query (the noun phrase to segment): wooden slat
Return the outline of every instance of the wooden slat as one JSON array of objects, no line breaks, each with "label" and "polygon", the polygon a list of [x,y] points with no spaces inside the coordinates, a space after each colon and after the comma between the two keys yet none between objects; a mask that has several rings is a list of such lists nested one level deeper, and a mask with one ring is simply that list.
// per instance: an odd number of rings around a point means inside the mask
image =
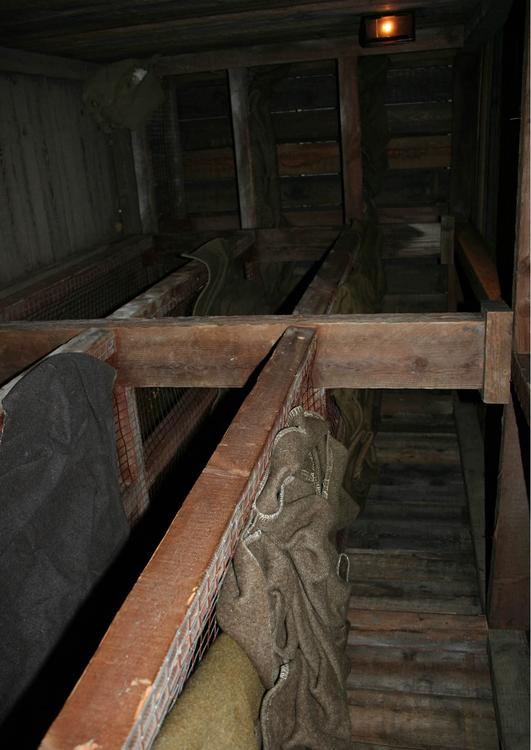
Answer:
[{"label": "wooden slat", "polygon": [[517,218],[515,250],[515,260],[513,284],[513,305],[515,313],[514,340],[514,348],[518,354],[529,354],[530,350],[530,206],[531,199],[530,192],[530,75],[529,52],[529,10],[528,8],[526,26],[527,31],[524,46],[524,54],[525,58],[523,74],[523,86],[521,104],[519,171],[517,199]]},{"label": "wooden slat", "polygon": [[484,380],[482,391],[482,397],[485,403],[508,403],[510,399],[510,389],[511,355],[513,314],[503,302],[486,302],[482,306],[485,316],[485,357]]},{"label": "wooden slat", "polygon": [[512,363],[512,378],[516,394],[523,413],[528,423],[530,422],[530,362],[529,355],[523,355],[513,352]]},{"label": "wooden slat", "polygon": [[470,283],[478,300],[497,300],[501,298],[501,292],[496,265],[492,259],[479,232],[470,224],[465,224],[458,222],[455,229],[456,245],[456,253],[463,266]]},{"label": "wooden slat", "polygon": [[350,268],[354,260],[354,255],[359,246],[359,235],[353,231],[345,230],[339,236],[331,249],[294,310],[294,314],[322,314],[327,313],[331,310],[339,284]]},{"label": "wooden slat", "polygon": [[494,628],[504,628],[529,630],[529,501],[516,420],[513,405],[511,401],[504,409],[504,414],[500,460],[496,516],[488,596],[488,609],[489,625]]},{"label": "wooden slat", "polygon": [[155,180],[150,143],[146,128],[132,132],[132,147],[137,186],[137,191],[139,203],[139,211],[143,234],[158,232],[158,214],[155,193]]},{"label": "wooden slat", "polygon": [[486,653],[487,624],[484,617],[456,615],[363,610],[349,610],[348,618],[350,623],[348,642],[352,646],[365,645],[400,647],[414,647],[420,649],[441,649],[461,652]]},{"label": "wooden slat", "polygon": [[425,695],[485,699],[491,699],[491,690],[488,660],[486,654],[469,654],[448,650],[418,650],[414,647],[401,649],[388,647],[355,646],[348,649],[352,667],[347,683],[349,689],[358,689],[384,691],[396,691]]},{"label": "wooden slat", "polygon": [[486,580],[485,512],[485,477],[484,444],[475,405],[461,402],[456,396],[454,400],[454,410],[460,453],[461,462],[467,497],[469,514],[482,607],[485,608]]},{"label": "wooden slat", "polygon": [[354,219],[361,219],[363,215],[363,186],[361,144],[361,134],[358,86],[358,59],[354,56],[339,56],[338,61],[338,77],[341,135],[341,145],[343,188],[344,220],[347,224]]},{"label": "wooden slat", "polygon": [[[263,473],[274,436],[282,426],[286,405],[289,409],[301,383],[303,373],[315,350],[314,334],[308,330],[289,329],[286,333],[224,437],[111,626],[95,655],[44,740],[43,748],[73,747],[90,741],[110,750],[123,747],[135,724],[143,721],[148,711],[162,717],[171,704],[172,696],[152,689],[156,678],[165,667],[168,654],[188,611],[207,595],[204,578],[240,502],[249,503]],[[228,562],[230,550],[226,550],[224,564]],[[182,643],[187,643],[186,634],[181,634]]]},{"label": "wooden slat", "polygon": [[[401,747],[428,747],[436,750],[457,747],[467,750],[498,750],[498,741],[492,701],[470,698],[459,698],[423,696],[416,693],[404,693],[389,691],[349,690],[350,715],[353,731],[353,738],[357,741]],[[463,722],[466,728],[463,732]]]},{"label": "wooden slat", "polygon": [[449,167],[451,162],[451,135],[423,135],[396,137],[391,138],[387,149],[389,166],[390,169],[411,169],[442,168]]},{"label": "wooden slat", "polygon": [[238,387],[243,385],[288,326],[317,328],[319,337],[319,349],[314,371],[316,387],[383,388],[450,388],[475,389],[483,387],[483,360],[485,343],[485,323],[483,317],[477,314],[405,315],[374,315],[362,316],[262,316],[144,320],[114,320],[19,323],[7,323],[0,326],[0,381],[11,376],[83,330],[93,327],[114,331],[117,342],[115,361],[121,383],[141,387],[159,386],[188,387]]},{"label": "wooden slat", "polygon": [[251,228],[256,226],[257,220],[257,201],[255,179],[255,167],[251,140],[249,100],[249,72],[244,68],[230,68],[229,74],[230,95],[236,164],[241,228]]},{"label": "wooden slat", "polygon": [[529,657],[529,644],[525,634],[521,631],[511,630],[489,629],[489,649],[493,678],[493,685],[501,745],[504,750],[529,750],[530,725],[529,704],[530,700]]}]

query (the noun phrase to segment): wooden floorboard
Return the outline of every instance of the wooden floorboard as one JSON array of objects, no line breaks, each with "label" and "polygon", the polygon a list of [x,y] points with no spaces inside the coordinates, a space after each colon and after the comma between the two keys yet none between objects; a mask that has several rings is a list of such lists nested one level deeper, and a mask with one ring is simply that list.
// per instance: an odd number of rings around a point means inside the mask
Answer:
[{"label": "wooden floorboard", "polygon": [[[421,391],[387,390],[382,394],[380,418],[375,443],[379,469],[361,514],[345,535],[351,587],[348,642],[351,665],[348,688],[354,750],[457,750],[499,750],[487,641],[487,625],[482,604],[453,405],[453,394],[448,391]],[[435,250],[436,230],[429,228],[429,235],[394,228],[386,234],[384,266],[389,284],[383,309],[397,311],[446,309],[446,297]]]}]

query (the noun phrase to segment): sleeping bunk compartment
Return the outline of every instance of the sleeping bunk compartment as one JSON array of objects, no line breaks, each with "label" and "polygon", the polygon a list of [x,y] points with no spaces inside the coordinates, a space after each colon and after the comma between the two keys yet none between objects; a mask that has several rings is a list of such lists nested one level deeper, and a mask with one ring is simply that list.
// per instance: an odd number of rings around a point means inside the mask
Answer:
[{"label": "sleeping bunk compartment", "polygon": [[86,0],[50,3],[24,1],[0,11],[0,632],[0,747],[52,750],[451,750],[527,750],[529,742],[529,12],[523,0],[438,0],[434,2],[275,2],[112,0],[103,8]]}]

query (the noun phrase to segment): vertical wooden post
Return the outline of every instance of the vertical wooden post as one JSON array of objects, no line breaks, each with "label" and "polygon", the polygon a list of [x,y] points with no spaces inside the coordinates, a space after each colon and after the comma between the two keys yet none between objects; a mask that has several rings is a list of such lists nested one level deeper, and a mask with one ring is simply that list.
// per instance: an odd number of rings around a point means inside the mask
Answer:
[{"label": "vertical wooden post", "polygon": [[448,311],[455,311],[457,308],[457,301],[456,286],[457,282],[456,275],[454,251],[455,233],[455,217],[447,215],[441,217],[440,257],[440,264],[447,267],[447,291]]},{"label": "vertical wooden post", "polygon": [[150,146],[146,128],[140,131],[134,131],[132,134],[132,144],[138,196],[139,208],[142,230],[143,234],[156,234],[158,231],[158,223],[153,169]]},{"label": "vertical wooden post", "polygon": [[183,160],[180,133],[176,87],[174,79],[168,78],[165,86],[164,117],[164,134],[167,160],[169,165],[169,190],[170,218],[180,219],[184,218],[186,214],[185,204]]},{"label": "vertical wooden post", "polygon": [[528,15],[523,80],[521,108],[519,170],[516,233],[515,259],[513,293],[513,308],[515,313],[514,328],[514,349],[517,354],[529,354],[530,350],[530,197],[530,155],[529,151],[530,133],[530,79],[529,56],[529,12]]},{"label": "vertical wooden post", "polygon": [[525,478],[514,407],[512,401],[504,408],[504,414],[496,515],[488,603],[488,618],[490,627],[529,630],[529,508]]},{"label": "vertical wooden post", "polygon": [[339,100],[340,108],[341,140],[344,213],[344,220],[347,224],[354,219],[362,219],[363,213],[361,132],[358,85],[358,58],[354,56],[343,56],[338,59]]},{"label": "vertical wooden post", "polygon": [[257,218],[256,195],[250,125],[249,96],[249,74],[247,69],[242,68],[228,70],[229,76],[230,96],[234,141],[241,224],[241,228],[253,228],[257,226]]},{"label": "vertical wooden post", "polygon": [[484,403],[508,403],[510,399],[510,387],[512,328],[513,316],[512,312],[503,301],[487,301],[482,304],[482,308],[485,318],[485,352],[482,396]]}]

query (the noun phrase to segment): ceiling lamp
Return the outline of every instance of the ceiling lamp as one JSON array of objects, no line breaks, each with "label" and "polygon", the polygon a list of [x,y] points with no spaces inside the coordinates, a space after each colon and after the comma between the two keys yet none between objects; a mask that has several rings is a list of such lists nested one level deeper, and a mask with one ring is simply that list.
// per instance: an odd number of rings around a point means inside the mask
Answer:
[{"label": "ceiling lamp", "polygon": [[359,37],[361,46],[366,47],[380,46],[411,41],[415,41],[415,20],[413,11],[407,11],[394,14],[374,15],[362,17],[360,27]]}]

